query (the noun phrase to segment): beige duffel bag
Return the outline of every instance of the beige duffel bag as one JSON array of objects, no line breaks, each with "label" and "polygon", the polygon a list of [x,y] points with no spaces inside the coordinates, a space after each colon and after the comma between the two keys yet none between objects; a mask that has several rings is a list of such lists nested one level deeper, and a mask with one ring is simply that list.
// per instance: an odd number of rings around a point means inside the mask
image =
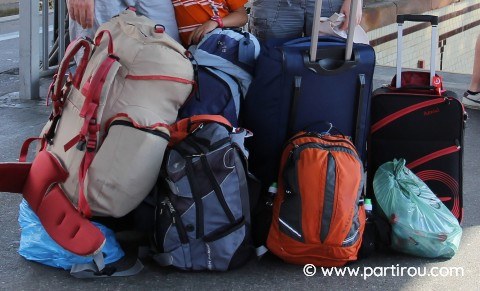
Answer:
[{"label": "beige duffel bag", "polygon": [[[133,11],[127,10],[99,28],[93,44],[85,39],[80,39],[70,45],[62,62],[51,89],[53,112],[41,135],[45,137],[42,149],[55,157],[68,173],[68,177],[60,186],[71,201],[85,217],[94,215],[120,217],[132,210],[146,197],[156,181],[169,138],[168,125],[176,120],[178,110],[190,94],[194,83],[193,69],[183,47],[165,33],[163,27],[144,17],[137,16]],[[63,79],[75,54],[83,54],[74,75]]]}]

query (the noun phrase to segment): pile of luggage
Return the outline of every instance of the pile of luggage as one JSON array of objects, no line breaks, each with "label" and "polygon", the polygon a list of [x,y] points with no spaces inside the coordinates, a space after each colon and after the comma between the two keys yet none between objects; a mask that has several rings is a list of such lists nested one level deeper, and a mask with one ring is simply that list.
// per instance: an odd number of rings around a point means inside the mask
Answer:
[{"label": "pile of luggage", "polygon": [[[19,163],[0,163],[0,191],[24,194],[19,220],[23,228],[20,254],[35,261],[35,250],[50,241],[33,242],[28,238],[34,224],[62,251],[51,251],[53,256],[74,256],[60,262],[53,259],[43,263],[71,270],[72,275],[79,277],[121,276],[137,274],[142,267],[138,260],[123,270],[114,264],[124,255],[110,230],[98,222],[114,225],[121,219],[130,220],[130,229],[144,233],[147,238],[143,254],[163,266],[173,266],[185,270],[228,270],[243,265],[254,252],[260,257],[268,250],[288,263],[339,267],[368,254],[382,243],[402,252],[430,257],[452,257],[457,250],[461,236],[463,134],[466,112],[453,93],[443,89],[440,77],[433,72],[398,72],[390,86],[371,91],[376,54],[370,45],[353,43],[353,24],[346,40],[336,37],[303,38],[260,45],[253,35],[243,31],[220,29],[213,30],[197,45],[186,50],[163,32],[163,27],[128,10],[100,27],[94,40],[80,39],[70,45],[51,86],[52,113],[40,136],[27,140],[22,149]],[[405,21],[429,21],[436,32],[437,16],[398,16],[399,29]],[[34,139],[40,142],[33,162],[25,162],[29,145]],[[79,53],[81,57],[74,74],[68,73],[71,61]],[[315,9],[321,11],[321,0]]]}]

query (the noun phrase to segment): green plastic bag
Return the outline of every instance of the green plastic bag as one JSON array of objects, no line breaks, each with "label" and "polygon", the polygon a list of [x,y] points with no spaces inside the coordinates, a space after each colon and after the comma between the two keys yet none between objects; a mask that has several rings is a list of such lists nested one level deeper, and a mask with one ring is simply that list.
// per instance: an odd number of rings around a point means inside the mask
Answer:
[{"label": "green plastic bag", "polygon": [[392,249],[405,253],[417,256],[433,258],[452,258],[458,250],[462,234],[462,229],[457,220],[445,206],[428,187],[428,186],[405,166],[405,159],[384,163],[376,172],[373,183],[374,193],[380,207],[389,220],[392,227],[392,236],[391,245]]}]

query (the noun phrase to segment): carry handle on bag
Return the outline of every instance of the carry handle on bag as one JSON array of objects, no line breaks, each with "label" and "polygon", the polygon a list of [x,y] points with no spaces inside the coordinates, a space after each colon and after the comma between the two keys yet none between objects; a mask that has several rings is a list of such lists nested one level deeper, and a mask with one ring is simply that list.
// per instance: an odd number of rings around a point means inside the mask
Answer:
[{"label": "carry handle on bag", "polygon": [[403,15],[397,15],[398,32],[397,41],[397,50],[396,81],[395,88],[401,88],[402,70],[401,64],[402,64],[403,35],[403,24],[405,21],[418,22],[430,22],[432,27],[431,44],[430,69],[430,81],[429,85],[432,86],[434,85],[433,80],[435,73],[436,51],[436,47],[439,38],[438,33],[438,16],[430,15],[414,15],[407,14]]},{"label": "carry handle on bag", "polygon": [[[318,35],[320,31],[320,22],[322,6],[322,0],[317,0],[315,4],[314,18],[313,22],[312,35],[310,49],[310,62],[316,62],[317,53],[318,39]],[[345,61],[349,61],[351,59],[353,50],[353,43],[355,28],[355,24],[353,20],[353,17],[349,17],[348,32],[346,44],[345,57]],[[350,15],[356,15],[359,2],[359,0],[352,0],[350,8]],[[312,37],[316,35],[317,37]]]}]

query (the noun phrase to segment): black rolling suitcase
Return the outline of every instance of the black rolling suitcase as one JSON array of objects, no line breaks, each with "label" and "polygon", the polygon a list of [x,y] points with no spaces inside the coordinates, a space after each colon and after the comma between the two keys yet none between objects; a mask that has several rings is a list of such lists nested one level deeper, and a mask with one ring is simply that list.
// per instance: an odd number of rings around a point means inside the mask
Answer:
[{"label": "black rolling suitcase", "polygon": [[[380,165],[395,158],[406,158],[407,167],[423,180],[430,188],[451,211],[460,222],[463,214],[462,193],[463,145],[464,131],[466,120],[466,113],[461,102],[454,92],[443,90],[441,77],[435,74],[435,53],[438,40],[438,17],[426,15],[398,15],[397,20],[398,25],[397,74],[389,87],[381,88],[374,91],[371,108],[371,133],[368,147],[369,151],[368,176],[370,193],[375,172]],[[401,61],[403,21],[428,22],[432,23],[432,51],[430,72],[409,71],[401,72]]]}]

